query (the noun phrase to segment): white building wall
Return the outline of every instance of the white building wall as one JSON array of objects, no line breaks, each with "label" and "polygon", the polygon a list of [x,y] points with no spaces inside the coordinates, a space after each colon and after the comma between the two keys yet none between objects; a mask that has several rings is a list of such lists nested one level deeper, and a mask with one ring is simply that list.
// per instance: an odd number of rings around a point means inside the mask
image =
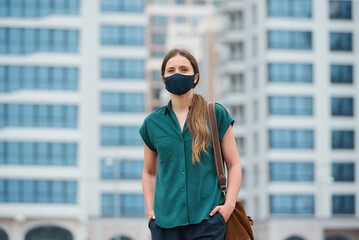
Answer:
[{"label": "white building wall", "polygon": [[[352,1],[353,12],[351,21],[329,20],[328,1],[322,0],[312,1],[312,19],[267,17],[267,6],[266,2],[254,0],[246,1],[224,0],[219,8],[222,15],[222,29],[218,40],[221,44],[220,56],[221,61],[218,67],[219,73],[226,76],[221,83],[221,92],[219,100],[229,107],[243,106],[244,110],[236,120],[234,127],[235,137],[243,137],[245,141],[244,149],[240,156],[245,175],[241,182],[246,182],[241,188],[238,198],[246,202],[246,213],[254,218],[254,231],[256,239],[281,240],[294,234],[302,235],[304,239],[323,239],[330,229],[334,230],[343,231],[345,224],[350,224],[345,228],[352,229],[356,233],[348,239],[359,239],[358,227],[359,223],[357,209],[355,216],[347,218],[332,215],[332,195],[339,193],[355,193],[356,199],[356,209],[359,203],[358,180],[358,156],[359,146],[357,141],[359,132],[358,117],[359,77],[355,70],[354,84],[350,86],[340,86],[330,83],[330,64],[339,63],[351,63],[354,69],[358,68],[359,50],[357,46],[358,32],[358,11],[359,5],[357,1]],[[315,212],[313,218],[289,217],[275,217],[270,215],[269,196],[276,193],[283,193],[314,194],[315,202]],[[268,129],[285,127],[292,128],[308,128],[314,130],[314,148],[309,150],[278,150],[269,148]],[[269,164],[271,160],[280,161],[308,161],[314,163],[314,182],[308,183],[298,183],[294,182],[278,183],[269,182]],[[286,62],[291,63],[304,62],[313,64],[313,83],[296,85],[284,83],[276,84],[269,84],[267,66],[271,62]],[[281,116],[269,116],[267,97],[272,95],[313,96],[313,116],[303,117]],[[307,51],[285,50],[272,50],[267,47],[267,31],[274,29],[312,31],[312,49]],[[355,183],[333,183],[331,179],[331,164],[335,161],[343,162],[348,161],[355,161]],[[331,129],[353,129],[355,133],[355,150],[331,150]],[[353,51],[349,53],[341,53],[331,52],[329,47],[330,41],[329,35],[331,31],[348,32],[353,32]],[[354,96],[354,116],[349,118],[331,116],[331,105],[330,98],[336,96]],[[245,79],[242,89],[232,94],[227,92],[233,87],[228,76],[231,73],[242,73]],[[242,43],[243,48],[238,53],[242,58],[229,60],[232,51],[228,44]],[[242,13],[236,15],[236,29],[230,29],[230,12]],[[255,147],[254,134],[258,133],[258,153],[252,152]],[[258,112],[258,119],[254,118]],[[257,69],[257,78],[254,70]],[[232,116],[236,116],[232,111]]]}]

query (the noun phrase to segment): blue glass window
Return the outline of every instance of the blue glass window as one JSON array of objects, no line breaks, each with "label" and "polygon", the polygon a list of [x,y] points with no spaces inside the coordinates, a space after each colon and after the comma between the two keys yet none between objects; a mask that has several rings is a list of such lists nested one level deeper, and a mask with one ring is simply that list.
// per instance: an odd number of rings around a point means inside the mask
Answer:
[{"label": "blue glass window", "polygon": [[78,15],[79,7],[79,0],[59,0],[55,1],[33,0],[1,0],[0,3],[1,6],[0,11],[0,17],[18,17],[16,18],[26,17],[35,18],[51,15]]},{"label": "blue glass window", "polygon": [[334,179],[334,181],[339,182],[354,182],[355,180],[355,168],[354,163],[332,163],[332,175]]},{"label": "blue glass window", "polygon": [[140,46],[144,45],[144,27],[140,26],[126,26],[106,25],[102,25],[101,28],[101,44],[104,45],[133,45]]},{"label": "blue glass window", "polygon": [[165,45],[166,38],[166,34],[164,33],[153,33],[152,36],[152,43],[158,45]]},{"label": "blue glass window", "polygon": [[145,74],[145,67],[144,60],[138,59],[101,59],[101,78],[106,79],[135,79],[144,80]]},{"label": "blue glass window", "polygon": [[333,195],[332,198],[332,213],[335,214],[355,214],[355,195]]},{"label": "blue glass window", "polygon": [[[0,115],[0,127],[11,126],[16,126],[49,127],[58,127],[73,128],[77,127],[77,106],[65,105],[42,105],[20,104],[0,104],[0,110],[3,114]],[[57,112],[60,111],[61,113]]]},{"label": "blue glass window", "polygon": [[5,118],[3,117],[1,117],[5,115],[5,106],[4,104],[0,104],[0,128],[4,127],[5,125]]},{"label": "blue glass window", "polygon": [[314,179],[314,164],[312,163],[296,162],[297,163],[283,162],[274,162],[270,163],[270,180],[273,181],[288,181],[292,182],[311,181],[311,183]]},{"label": "blue glass window", "polygon": [[351,65],[331,65],[331,83],[350,84],[354,83],[353,82],[353,66]]},{"label": "blue glass window", "polygon": [[178,4],[185,4],[186,2],[186,0],[175,0],[175,3]]},{"label": "blue glass window", "polygon": [[65,201],[66,193],[65,185],[64,182],[60,181],[53,181],[52,185],[53,195],[54,202],[59,203],[61,203]]},{"label": "blue glass window", "polygon": [[353,110],[354,112],[353,103],[353,98],[351,97],[347,98],[333,97],[331,99],[331,115],[334,116],[353,116]]},{"label": "blue glass window", "polygon": [[30,180],[8,179],[0,179],[0,202],[27,203],[68,203],[72,204],[77,202],[77,182],[70,180]]},{"label": "blue glass window", "polygon": [[31,203],[36,202],[37,197],[34,195],[37,184],[35,181],[27,180],[26,180],[22,182],[23,186],[23,202],[27,203]]},{"label": "blue glass window", "polygon": [[11,28],[0,28],[0,54],[28,54],[36,52],[78,52],[78,30],[49,29]]},{"label": "blue glass window", "polygon": [[[23,50],[24,54],[27,53],[31,53],[39,51],[41,51],[41,49],[37,41],[39,41],[39,37],[40,29],[34,29],[26,28],[28,29],[24,29],[24,35],[26,36],[26,40],[24,43]],[[72,43],[74,44],[76,49],[74,52],[78,51],[77,50],[77,42]],[[48,43],[42,43],[44,44],[49,45]],[[44,51],[49,51],[48,48]],[[42,30],[45,31],[47,30]]]},{"label": "blue glass window", "polygon": [[152,80],[157,81],[162,81],[161,74],[162,73],[158,70],[152,70]]},{"label": "blue glass window", "polygon": [[193,16],[192,18],[192,22],[193,26],[197,26],[200,22],[202,18],[201,16]]},{"label": "blue glass window", "polygon": [[269,107],[269,114],[272,115],[312,115],[313,113],[313,102],[312,97],[300,97],[280,96],[270,96],[268,101]]},{"label": "blue glass window", "polygon": [[0,54],[8,52],[7,51],[8,45],[7,46],[8,39],[7,35],[8,29],[4,28],[1,28],[0,26]]},{"label": "blue glass window", "polygon": [[77,143],[65,143],[57,142],[59,143],[41,142],[20,142],[0,141],[0,164],[5,164],[36,165],[45,165],[68,166],[72,166],[76,165],[77,159]]},{"label": "blue glass window", "polygon": [[142,159],[141,161],[139,160],[133,161],[135,160],[122,160],[124,161],[120,161],[120,178],[123,179],[141,179],[142,177],[143,163]]},{"label": "blue glass window", "polygon": [[334,0],[330,0],[330,19],[352,19],[352,1]]},{"label": "blue glass window", "polygon": [[144,112],[145,110],[144,94],[142,93],[132,93],[126,92],[122,93],[110,92],[105,92],[101,93],[101,106],[102,112]]},{"label": "blue glass window", "polygon": [[10,180],[5,180],[5,189],[4,193],[5,197],[5,202],[21,202],[21,188],[20,184],[21,184],[19,180],[12,179]]},{"label": "blue glass window", "polygon": [[132,145],[135,146],[139,146],[143,144],[142,140],[139,133],[138,135],[138,132],[139,126],[101,126],[101,145],[104,146],[128,146]]},{"label": "blue glass window", "polygon": [[144,198],[142,194],[121,194],[103,193],[102,196],[101,206],[102,210],[102,217],[141,217],[145,216],[145,205]]},{"label": "blue glass window", "polygon": [[[8,76],[8,77],[12,79],[10,80],[11,84],[12,85],[8,86],[8,89],[11,91],[15,90],[20,89],[22,84],[20,80],[21,76],[20,67],[16,66],[9,66],[7,70]],[[5,70],[6,72],[6,69]]]},{"label": "blue glass window", "polygon": [[151,57],[156,58],[164,58],[166,54],[165,52],[161,51],[151,51]]},{"label": "blue glass window", "polygon": [[66,185],[65,188],[66,186],[67,197],[67,202],[69,202],[73,203],[77,202],[77,182],[75,181],[67,181]]},{"label": "blue glass window", "polygon": [[312,15],[312,11],[311,0],[267,0],[268,10],[268,16],[275,17],[291,17],[306,18],[310,18]]},{"label": "blue glass window", "polygon": [[312,33],[307,31],[295,31],[275,30],[272,30],[268,31],[268,48],[273,49],[290,49],[307,50],[311,50],[312,48]]},{"label": "blue glass window", "polygon": [[120,197],[120,205],[121,203],[120,211],[121,216],[126,217],[140,217],[144,216],[145,212],[145,205],[144,198],[142,194],[121,194]]},{"label": "blue glass window", "polygon": [[143,160],[121,160],[103,159],[101,162],[101,179],[141,179],[142,175],[143,164]]},{"label": "blue glass window", "polygon": [[314,134],[313,130],[301,129],[270,129],[269,132],[269,147],[273,149],[313,149],[314,147]]},{"label": "blue glass window", "polygon": [[274,195],[270,195],[270,210],[271,214],[289,214],[293,215],[308,214],[314,214],[314,196],[312,195],[287,195],[278,194]]},{"label": "blue glass window", "polygon": [[144,0],[101,0],[101,11],[104,12],[143,12],[144,8]]},{"label": "blue glass window", "polygon": [[1,179],[0,180],[0,202],[4,202],[5,200],[5,180]]},{"label": "blue glass window", "polygon": [[352,33],[336,32],[330,32],[330,50],[333,51],[352,51]]},{"label": "blue glass window", "polygon": [[155,16],[151,16],[151,25],[154,27],[166,27],[168,22],[168,18],[167,16],[153,15]]},{"label": "blue glass window", "polygon": [[78,68],[60,67],[45,67],[23,66],[10,66],[0,65],[0,92],[8,92],[15,91],[21,89],[27,89],[68,90],[78,90]]},{"label": "blue glass window", "polygon": [[[23,30],[24,29],[18,28],[7,28],[8,31],[6,36],[4,37],[7,37],[5,44],[8,48],[9,53],[17,54],[21,54],[23,52],[22,47],[22,39],[24,39]],[[44,31],[46,31],[45,29]]]},{"label": "blue glass window", "polygon": [[151,0],[152,3],[163,4],[167,4],[168,2],[168,0]]},{"label": "blue glass window", "polygon": [[354,131],[352,130],[332,130],[331,134],[332,142],[332,149],[354,149],[354,144],[355,146],[354,139]]},{"label": "blue glass window", "polygon": [[193,3],[196,5],[205,5],[205,0],[193,0]]},{"label": "blue glass window", "polygon": [[101,161],[101,179],[115,179],[115,174],[116,176],[118,172],[117,165],[118,167],[117,161],[110,159],[104,159],[102,160]]},{"label": "blue glass window", "polygon": [[175,22],[178,23],[186,23],[187,19],[185,16],[176,16],[175,18]]},{"label": "blue glass window", "polygon": [[268,81],[271,82],[293,82],[308,83],[312,83],[313,81],[313,69],[312,64],[299,64],[279,63],[272,63],[268,64]]},{"label": "blue glass window", "polygon": [[105,193],[101,195],[101,200],[102,216],[105,217],[113,216],[117,215],[115,211],[116,207],[115,206],[115,196],[116,195],[112,194]]}]

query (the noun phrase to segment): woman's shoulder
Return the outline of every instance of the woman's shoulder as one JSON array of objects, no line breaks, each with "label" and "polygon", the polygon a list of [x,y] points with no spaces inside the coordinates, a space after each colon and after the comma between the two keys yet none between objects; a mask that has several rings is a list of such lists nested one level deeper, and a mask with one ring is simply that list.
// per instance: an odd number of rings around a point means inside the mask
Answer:
[{"label": "woman's shoulder", "polygon": [[227,110],[225,106],[220,103],[216,102],[215,105],[215,109],[216,113],[217,121],[223,122],[228,121],[232,121],[233,119],[230,114]]},{"label": "woman's shoulder", "polygon": [[163,106],[155,110],[150,113],[145,117],[144,122],[149,122],[153,120],[159,120],[157,119],[163,116],[166,109],[166,105],[164,106]]},{"label": "woman's shoulder", "polygon": [[227,110],[223,105],[218,102],[215,102],[215,109],[217,114],[226,113],[227,111]]},{"label": "woman's shoulder", "polygon": [[224,106],[220,103],[219,102],[215,102],[215,109],[216,117],[218,118],[224,116],[229,115],[229,114],[225,106]]}]

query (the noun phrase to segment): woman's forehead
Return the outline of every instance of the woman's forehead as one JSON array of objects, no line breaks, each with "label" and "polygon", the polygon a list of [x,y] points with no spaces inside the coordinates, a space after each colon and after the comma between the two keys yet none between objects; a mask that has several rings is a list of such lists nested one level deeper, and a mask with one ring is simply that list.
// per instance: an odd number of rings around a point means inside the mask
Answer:
[{"label": "woman's forehead", "polygon": [[175,67],[185,66],[190,67],[191,65],[190,61],[185,57],[180,55],[177,55],[169,59],[166,65],[166,68]]}]

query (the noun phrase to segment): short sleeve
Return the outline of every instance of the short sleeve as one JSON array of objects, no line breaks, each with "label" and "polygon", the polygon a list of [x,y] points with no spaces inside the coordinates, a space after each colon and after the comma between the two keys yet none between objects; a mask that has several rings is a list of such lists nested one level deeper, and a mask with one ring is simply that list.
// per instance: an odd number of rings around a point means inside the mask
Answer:
[{"label": "short sleeve", "polygon": [[220,104],[216,102],[215,107],[216,112],[217,124],[219,135],[219,139],[221,143],[222,141],[222,139],[226,132],[229,126],[231,125],[233,126],[235,120],[232,118],[228,112],[225,107]]},{"label": "short sleeve", "polygon": [[157,152],[156,148],[155,148],[150,139],[150,135],[148,131],[147,124],[147,123],[146,119],[145,119],[142,125],[139,129],[139,132],[142,138],[145,143],[152,151]]}]

